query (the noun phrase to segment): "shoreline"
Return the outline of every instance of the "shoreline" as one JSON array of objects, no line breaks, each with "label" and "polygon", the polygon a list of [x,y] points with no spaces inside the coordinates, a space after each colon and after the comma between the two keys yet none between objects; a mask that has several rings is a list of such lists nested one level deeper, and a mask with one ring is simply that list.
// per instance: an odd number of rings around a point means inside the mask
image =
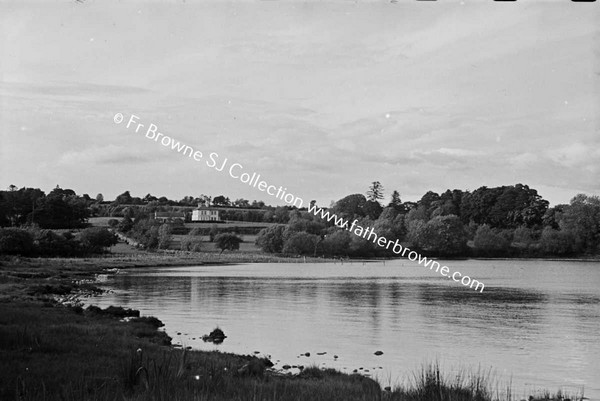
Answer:
[{"label": "shoreline", "polygon": [[[78,306],[78,301],[101,290],[94,284],[98,274],[111,274],[110,270],[160,266],[223,265],[248,262],[243,260],[212,263],[197,258],[161,257],[146,255],[88,258],[0,258],[0,333],[10,340],[0,339],[0,352],[6,356],[0,363],[0,375],[6,378],[7,387],[0,386],[0,398],[15,399],[13,389],[22,387],[20,395],[22,400],[53,399],[51,392],[42,394],[48,386],[63,386],[65,380],[73,386],[72,399],[86,400],[75,396],[84,390],[93,391],[101,380],[106,395],[94,396],[94,400],[110,400],[121,394],[128,400],[146,400],[155,391],[176,395],[179,400],[212,399],[216,400],[245,399],[240,389],[255,397],[272,400],[314,399],[319,400],[424,400],[411,388],[389,388],[366,376],[307,366],[298,376],[269,371],[267,362],[257,357],[177,348],[165,332],[157,329],[162,322],[150,317],[135,317],[129,322],[122,321],[121,316],[128,311],[118,307],[106,311]],[[431,365],[415,376],[423,374],[420,392],[432,383],[450,395],[455,391],[468,392],[470,387],[457,388],[441,374],[437,366]],[[503,398],[497,394],[473,394],[471,398],[460,399],[491,401]],[[52,354],[52,360],[63,360],[66,372],[56,372],[60,367],[47,359]],[[159,364],[165,375],[159,377],[151,370]],[[228,384],[222,388],[215,388],[214,378]],[[212,398],[200,398],[207,391],[212,391]],[[100,366],[93,357],[104,360],[106,367]],[[277,263],[292,262],[279,257]],[[76,376],[79,368],[83,376]]]}]

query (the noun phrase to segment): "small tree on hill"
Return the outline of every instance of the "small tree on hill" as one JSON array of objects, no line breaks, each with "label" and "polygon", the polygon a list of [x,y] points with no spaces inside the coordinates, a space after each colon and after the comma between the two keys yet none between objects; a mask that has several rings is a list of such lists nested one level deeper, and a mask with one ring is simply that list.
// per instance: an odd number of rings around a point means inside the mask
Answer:
[{"label": "small tree on hill", "polygon": [[80,240],[83,246],[89,250],[95,252],[102,251],[103,249],[111,246],[117,244],[118,240],[117,236],[111,232],[107,229],[102,227],[90,227],[92,228],[87,228],[81,232]]},{"label": "small tree on hill", "polygon": [[372,202],[377,202],[382,199],[384,198],[383,191],[384,189],[382,185],[379,181],[374,181],[367,192],[367,200],[371,201]]},{"label": "small tree on hill", "polygon": [[214,240],[215,246],[221,250],[220,254],[225,250],[231,250],[231,251],[239,249],[239,244],[244,241],[239,237],[232,233],[223,233],[215,236]]}]

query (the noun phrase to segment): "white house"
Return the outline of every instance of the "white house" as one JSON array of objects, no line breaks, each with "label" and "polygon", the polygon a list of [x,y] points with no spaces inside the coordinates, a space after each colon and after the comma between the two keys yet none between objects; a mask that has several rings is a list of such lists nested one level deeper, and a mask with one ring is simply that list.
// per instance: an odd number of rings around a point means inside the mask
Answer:
[{"label": "white house", "polygon": [[219,210],[214,208],[206,207],[199,207],[193,211],[191,221],[220,221]]}]

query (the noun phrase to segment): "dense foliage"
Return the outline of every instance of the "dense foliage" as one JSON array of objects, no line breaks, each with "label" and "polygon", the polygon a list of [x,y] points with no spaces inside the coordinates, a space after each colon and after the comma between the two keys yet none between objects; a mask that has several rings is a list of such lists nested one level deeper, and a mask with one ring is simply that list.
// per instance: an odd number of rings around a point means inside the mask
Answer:
[{"label": "dense foliage", "polygon": [[[379,247],[369,240],[336,226],[333,220],[329,221],[308,211],[287,206],[268,207],[264,202],[239,199],[232,201],[224,195],[195,197],[187,196],[178,202],[149,194],[142,198],[134,197],[127,190],[112,201],[105,201],[101,193],[92,199],[86,194],[80,197],[72,190],[57,187],[48,194],[38,189],[10,187],[7,191],[0,191],[0,227],[20,227],[31,224],[40,228],[34,233],[24,234],[20,231],[2,230],[0,253],[33,252],[51,253],[54,248],[73,255],[84,242],[45,230],[84,227],[89,216],[121,217],[109,221],[109,226],[133,239],[141,246],[151,249],[166,249],[171,246],[173,234],[187,235],[181,242],[180,249],[197,251],[201,249],[200,235],[208,235],[213,243],[219,235],[230,232],[239,235],[258,235],[256,243],[264,252],[294,255],[357,257],[394,256],[391,250]],[[384,187],[375,180],[365,193],[347,195],[323,210],[345,220],[373,230],[378,235],[403,244],[428,255],[501,257],[512,256],[560,256],[597,255],[600,250],[600,197],[581,194],[574,197],[570,203],[551,207],[534,189],[522,184],[490,188],[483,186],[473,191],[449,190],[439,194],[429,190],[416,202],[403,202],[397,190],[392,191],[389,204],[384,203]],[[260,227],[234,227],[204,226],[192,235],[181,221],[164,224],[152,218],[155,212],[168,211],[189,212],[198,205],[219,207],[222,220],[243,221],[270,224],[259,232]]]},{"label": "dense foliage", "polygon": [[[334,203],[327,211],[349,222],[356,221],[359,226],[372,228],[380,236],[392,241],[397,240],[413,249],[428,255],[457,257],[462,256],[501,257],[524,256],[531,257],[556,256],[597,255],[600,250],[600,198],[581,194],[574,197],[569,205],[559,205],[549,208],[549,204],[533,189],[521,184],[492,188],[482,187],[472,192],[457,190],[448,190],[440,195],[429,190],[418,202],[402,202],[398,191],[393,191],[390,203],[385,207],[380,204],[382,186],[375,181],[365,194],[351,194]],[[334,220],[328,221],[307,211],[291,210],[288,224],[277,225],[262,230],[255,243],[267,253],[361,257],[384,256],[394,256],[391,251],[377,246],[373,242],[335,226]]]},{"label": "dense foliage", "polygon": [[20,228],[11,227],[7,228],[0,228],[0,254],[9,254],[27,256],[82,256],[87,254],[100,253],[104,252],[107,248],[117,243],[117,239],[116,235],[105,228],[95,227],[83,229],[77,236],[68,231],[60,234],[52,230],[40,228],[34,225]]}]

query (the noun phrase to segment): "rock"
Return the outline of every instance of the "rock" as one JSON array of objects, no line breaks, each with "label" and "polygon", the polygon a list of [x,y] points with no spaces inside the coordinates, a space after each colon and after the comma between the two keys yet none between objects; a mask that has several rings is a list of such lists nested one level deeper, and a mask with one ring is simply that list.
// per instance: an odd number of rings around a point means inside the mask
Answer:
[{"label": "rock", "polygon": [[335,360],[336,359],[338,358],[338,355],[335,355],[333,356]]},{"label": "rock", "polygon": [[287,370],[291,368],[291,366],[286,364],[287,365],[283,365],[282,368],[282,369]]},{"label": "rock", "polygon": [[318,352],[317,355],[323,355],[327,354],[327,352]]},{"label": "rock", "polygon": [[222,343],[227,336],[224,333],[221,329],[217,327],[208,335],[203,335],[201,339],[205,342],[212,342],[216,344],[218,344]]},{"label": "rock", "polygon": [[353,373],[357,373],[358,371],[359,370],[355,369],[354,368]]},{"label": "rock", "polygon": [[391,392],[391,387],[390,386],[386,386],[384,389],[384,390],[389,392],[390,390]]},{"label": "rock", "polygon": [[378,351],[375,352],[374,355],[379,356],[383,354],[383,352],[378,350]]},{"label": "rock", "polygon": [[259,351],[254,351],[254,354],[258,354],[261,352]]},{"label": "rock", "polygon": [[306,352],[304,355],[304,356],[309,357],[310,357],[311,353],[310,355],[310,352]]}]

